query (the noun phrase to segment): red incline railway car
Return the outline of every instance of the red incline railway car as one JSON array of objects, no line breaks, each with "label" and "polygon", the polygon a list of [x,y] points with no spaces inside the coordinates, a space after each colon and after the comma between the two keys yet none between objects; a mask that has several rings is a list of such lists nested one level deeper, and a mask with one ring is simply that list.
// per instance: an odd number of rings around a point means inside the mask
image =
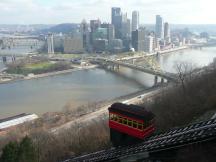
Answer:
[{"label": "red incline railway car", "polygon": [[144,138],[150,136],[155,130],[154,117],[155,117],[153,113],[146,110],[142,107],[134,105],[127,105],[120,103],[115,103],[110,107],[108,108],[109,112],[109,117],[110,137],[112,142],[114,146],[124,145],[128,145],[142,141]]}]

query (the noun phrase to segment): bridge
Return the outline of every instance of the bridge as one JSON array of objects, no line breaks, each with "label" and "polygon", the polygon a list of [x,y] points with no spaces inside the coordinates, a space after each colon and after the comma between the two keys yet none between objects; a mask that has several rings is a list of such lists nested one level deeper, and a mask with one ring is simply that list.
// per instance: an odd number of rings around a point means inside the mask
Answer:
[{"label": "bridge", "polygon": [[178,80],[176,74],[171,73],[162,71],[163,70],[155,69],[154,69],[150,67],[146,67],[138,65],[125,62],[122,61],[109,59],[101,57],[95,57],[97,58],[92,58],[93,60],[93,62],[100,64],[104,66],[108,65],[112,65],[114,69],[116,65],[116,68],[119,68],[119,66],[127,67],[132,69],[140,71],[157,76],[159,76],[159,77],[167,79],[168,81],[172,81],[177,82]]},{"label": "bridge", "polygon": [[145,160],[149,159],[153,156],[154,157],[155,154],[158,161],[161,158],[156,155],[167,150],[170,156],[170,151],[178,150],[180,148],[191,146],[199,144],[203,144],[208,142],[212,144],[216,139],[216,119],[212,119],[210,120],[204,121],[197,123],[188,125],[184,127],[178,128],[173,129],[164,133],[158,134],[151,137],[147,140],[135,145],[117,148],[113,148],[106,150],[104,150],[86,155],[74,158],[69,159],[62,162],[79,162],[83,161],[87,162],[112,161],[129,161]]}]

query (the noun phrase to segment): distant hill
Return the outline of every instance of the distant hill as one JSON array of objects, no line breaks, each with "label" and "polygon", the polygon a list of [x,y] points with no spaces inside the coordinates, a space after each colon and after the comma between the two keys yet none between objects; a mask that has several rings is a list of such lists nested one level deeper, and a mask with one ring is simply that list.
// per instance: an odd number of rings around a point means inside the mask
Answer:
[{"label": "distant hill", "polygon": [[78,24],[72,23],[63,23],[65,24],[60,24],[46,29],[38,30],[37,33],[42,34],[46,34],[50,32],[53,33],[69,33],[77,29],[78,28]]}]

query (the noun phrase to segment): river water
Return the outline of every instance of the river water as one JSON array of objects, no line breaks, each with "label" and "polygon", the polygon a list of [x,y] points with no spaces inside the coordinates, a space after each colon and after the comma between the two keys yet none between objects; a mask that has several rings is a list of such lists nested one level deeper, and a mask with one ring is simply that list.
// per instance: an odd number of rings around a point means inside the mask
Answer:
[{"label": "river water", "polygon": [[[7,84],[0,85],[0,118],[25,112],[28,113],[32,113],[41,114],[47,112],[60,111],[65,105],[69,103],[74,106],[81,105],[90,102],[106,100],[112,99],[121,96],[138,91],[139,90],[148,88],[152,86],[154,82],[154,76],[137,71],[125,68],[121,68],[120,75],[101,69],[92,69],[74,72],[67,74],[25,81],[21,81]],[[189,62],[193,64],[193,66],[199,67],[207,65],[216,57],[216,47],[212,47],[210,48],[204,48],[201,50],[188,50],[180,51],[160,56],[156,58],[162,69],[169,72],[175,72],[175,67],[178,62]],[[0,60],[0,68],[4,66]]]}]

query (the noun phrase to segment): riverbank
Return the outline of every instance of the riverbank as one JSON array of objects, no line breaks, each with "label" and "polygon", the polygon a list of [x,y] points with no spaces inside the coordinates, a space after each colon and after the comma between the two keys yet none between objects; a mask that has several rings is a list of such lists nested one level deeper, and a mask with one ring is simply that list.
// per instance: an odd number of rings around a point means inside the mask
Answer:
[{"label": "riverbank", "polygon": [[[62,124],[55,127],[50,128],[50,132],[56,134],[60,133],[66,129],[68,129],[78,123],[86,123],[84,122],[90,123],[94,120],[103,118],[104,114],[106,117],[108,112],[108,107],[114,103],[119,102],[126,104],[136,104],[143,103],[144,100],[148,100],[153,98],[161,93],[163,89],[167,89],[172,85],[166,84],[162,84],[157,86],[152,87],[129,94],[119,97],[116,98],[112,100],[101,103],[99,107],[94,109],[95,110],[91,110],[88,108],[86,108],[85,112],[80,112],[79,110],[79,114],[76,115],[76,117],[71,117],[71,120],[67,122]],[[73,114],[74,116],[74,111]],[[67,115],[69,114],[68,112]]]},{"label": "riverbank", "polygon": [[97,65],[91,65],[89,66],[80,66],[79,68],[79,66],[72,69],[70,69],[59,71],[52,72],[40,74],[34,75],[24,76],[21,78],[10,79],[0,80],[0,84],[6,84],[18,81],[29,80],[41,78],[52,76],[58,75],[65,74],[77,71],[83,70],[92,69],[97,67]]},{"label": "riverbank", "polygon": [[42,74],[32,75],[24,77],[24,80],[36,79],[46,77],[57,75],[70,73],[76,71],[91,69],[98,67],[96,66],[98,65],[92,65],[88,66],[82,66],[71,69],[59,71],[51,72]]}]

